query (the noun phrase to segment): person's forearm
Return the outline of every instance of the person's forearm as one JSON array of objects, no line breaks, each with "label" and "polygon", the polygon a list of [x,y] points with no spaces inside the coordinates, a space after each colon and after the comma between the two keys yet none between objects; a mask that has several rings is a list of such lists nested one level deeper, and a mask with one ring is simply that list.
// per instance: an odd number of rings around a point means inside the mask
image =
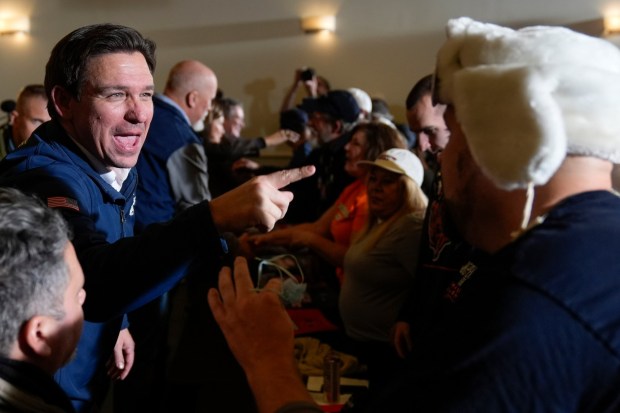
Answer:
[{"label": "person's forearm", "polygon": [[282,365],[260,366],[253,367],[251,371],[246,371],[246,376],[250,387],[254,395],[259,413],[273,413],[287,404],[301,401],[310,403],[314,403],[312,398],[306,388],[294,363],[283,363]]},{"label": "person's forearm", "polygon": [[[77,219],[69,220],[74,226],[74,238],[81,264],[87,275],[85,287],[90,298],[84,304],[85,318],[90,321],[104,321],[114,316],[129,312],[172,288],[185,274],[190,263],[201,251],[208,251],[210,260],[217,260],[222,252],[221,240],[210,215],[208,203],[201,203],[186,210],[168,223],[149,225],[140,236],[124,238],[110,244],[100,239],[94,239],[100,234],[82,230]],[[175,242],[163,243],[162,240],[175,240]]]},{"label": "person's forearm", "polygon": [[331,264],[338,267],[342,267],[344,259],[348,246],[337,243],[332,240],[318,234],[314,233],[308,237],[306,246],[317,253]]},{"label": "person's forearm", "polygon": [[318,227],[316,223],[317,222],[309,222],[305,223],[297,224],[290,228],[290,229],[295,230],[310,231],[316,233],[318,233],[319,228]]},{"label": "person's forearm", "polygon": [[292,109],[294,106],[294,102],[299,86],[299,82],[295,82],[288,91],[284,97],[280,111],[283,112]]}]

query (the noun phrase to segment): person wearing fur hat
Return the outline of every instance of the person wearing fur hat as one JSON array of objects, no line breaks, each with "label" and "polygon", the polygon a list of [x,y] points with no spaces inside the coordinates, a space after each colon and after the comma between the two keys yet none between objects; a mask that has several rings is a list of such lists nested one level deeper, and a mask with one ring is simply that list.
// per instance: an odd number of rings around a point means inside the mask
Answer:
[{"label": "person wearing fur hat", "polygon": [[[395,377],[388,392],[368,402],[363,411],[518,412],[606,412],[620,411],[620,261],[616,258],[620,245],[620,199],[611,186],[612,165],[620,160],[620,124],[616,118],[620,110],[620,51],[605,40],[589,37],[564,28],[539,26],[515,30],[464,18],[448,21],[447,40],[438,52],[434,97],[447,106],[445,118],[452,137],[439,159],[447,208],[462,237],[477,250],[452,279],[438,286],[419,272],[414,288],[428,288],[412,332],[413,344],[406,375]],[[292,367],[287,376],[282,370],[292,355],[292,329],[274,293],[250,293],[242,262],[235,263],[236,292],[232,286],[228,269],[220,277],[220,294],[212,289],[209,298],[214,314],[245,371],[261,411],[318,412]],[[286,384],[285,391],[255,378],[272,370]],[[252,349],[235,343],[253,342],[260,353],[252,354]],[[262,357],[265,348],[271,348],[270,357]],[[276,281],[269,288],[280,289]]]}]

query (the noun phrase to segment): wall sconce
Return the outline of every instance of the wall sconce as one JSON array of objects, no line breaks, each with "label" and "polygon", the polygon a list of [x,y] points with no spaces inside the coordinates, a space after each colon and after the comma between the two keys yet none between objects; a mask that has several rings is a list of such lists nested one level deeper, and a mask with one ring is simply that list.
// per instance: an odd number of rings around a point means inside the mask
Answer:
[{"label": "wall sconce", "polygon": [[605,16],[604,17],[604,35],[615,35],[620,34],[620,14],[610,14]]},{"label": "wall sconce", "polygon": [[30,32],[30,22],[28,17],[0,17],[0,35],[12,35],[20,33],[24,34]]},{"label": "wall sconce", "polygon": [[336,21],[335,16],[317,16],[313,17],[306,17],[301,19],[301,27],[305,34],[311,34],[325,31],[330,32],[334,32],[335,30]]}]

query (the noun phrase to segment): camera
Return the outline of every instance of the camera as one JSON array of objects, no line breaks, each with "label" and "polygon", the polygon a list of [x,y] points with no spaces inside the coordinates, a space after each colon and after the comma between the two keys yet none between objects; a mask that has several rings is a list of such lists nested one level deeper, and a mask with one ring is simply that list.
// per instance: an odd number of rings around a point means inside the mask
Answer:
[{"label": "camera", "polygon": [[312,80],[313,76],[314,78],[315,73],[314,69],[310,68],[306,68],[308,69],[303,70],[300,75],[301,80],[306,81]]}]

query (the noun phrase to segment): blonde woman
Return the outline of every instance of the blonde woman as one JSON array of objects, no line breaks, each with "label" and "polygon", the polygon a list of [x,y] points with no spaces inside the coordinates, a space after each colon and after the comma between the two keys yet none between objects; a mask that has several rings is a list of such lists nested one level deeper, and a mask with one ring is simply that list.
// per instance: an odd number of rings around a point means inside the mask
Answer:
[{"label": "blonde woman", "polygon": [[366,219],[367,206],[365,180],[366,168],[359,165],[359,161],[366,160],[373,160],[387,149],[397,147],[402,148],[406,146],[403,138],[393,129],[381,123],[364,123],[356,126],[352,131],[352,137],[345,147],[346,155],[346,160],[344,168],[347,174],[356,178],[354,182],[347,186],[333,205],[317,220],[313,222],[295,225],[258,236],[252,237],[251,241],[256,246],[284,246],[290,248],[307,248],[316,253],[328,263],[336,268],[336,273],[340,281],[342,280],[342,265],[345,254],[350,244],[352,235],[363,227]]},{"label": "blonde woman", "polygon": [[394,148],[383,152],[374,162],[368,161],[358,162],[368,168],[367,177],[368,214],[365,227],[354,239],[344,258],[344,280],[339,298],[339,310],[347,336],[353,341],[353,350],[363,362],[367,364],[371,392],[375,391],[401,368],[403,362],[396,354],[390,344],[390,330],[396,320],[398,312],[409,293],[414,278],[423,220],[427,199],[420,188],[423,178],[423,168],[419,159],[410,150]]}]

